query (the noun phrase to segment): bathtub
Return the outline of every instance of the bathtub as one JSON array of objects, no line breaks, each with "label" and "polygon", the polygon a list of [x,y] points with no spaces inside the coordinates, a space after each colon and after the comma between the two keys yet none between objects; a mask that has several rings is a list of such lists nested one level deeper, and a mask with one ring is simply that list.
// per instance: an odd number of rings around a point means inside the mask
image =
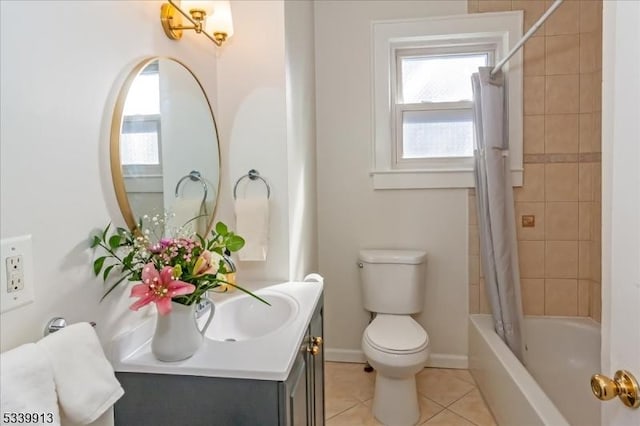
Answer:
[{"label": "bathtub", "polygon": [[600,425],[600,403],[591,395],[590,376],[600,370],[600,329],[597,323],[587,318],[525,317],[525,330],[527,343],[526,368],[522,365],[495,333],[491,315],[470,315],[469,340],[469,368],[484,398],[500,426],[532,426],[536,425],[559,426],[579,425],[583,426]]}]

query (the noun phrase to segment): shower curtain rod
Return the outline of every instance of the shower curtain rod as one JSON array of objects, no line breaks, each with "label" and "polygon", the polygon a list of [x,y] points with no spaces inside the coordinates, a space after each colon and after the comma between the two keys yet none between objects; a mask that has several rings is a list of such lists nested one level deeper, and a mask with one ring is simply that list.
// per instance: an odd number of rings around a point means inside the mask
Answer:
[{"label": "shower curtain rod", "polygon": [[539,28],[556,9],[562,4],[564,0],[556,0],[550,7],[538,20],[527,32],[522,38],[506,56],[501,60],[498,63],[493,69],[490,74],[492,78],[508,61],[524,44]]}]

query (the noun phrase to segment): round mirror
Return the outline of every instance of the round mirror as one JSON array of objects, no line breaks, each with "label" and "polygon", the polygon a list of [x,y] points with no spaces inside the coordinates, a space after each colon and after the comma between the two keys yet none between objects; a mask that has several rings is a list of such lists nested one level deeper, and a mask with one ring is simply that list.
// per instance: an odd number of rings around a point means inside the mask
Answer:
[{"label": "round mirror", "polygon": [[157,57],[143,61],[133,69],[120,92],[113,116],[111,131],[111,168],[114,186],[120,209],[127,224],[132,231],[137,230],[139,219],[145,216],[166,215],[163,232],[166,235],[187,224],[202,236],[207,233],[213,221],[219,187],[220,158],[217,131],[212,111],[207,97],[198,80],[186,66],[174,59]]}]

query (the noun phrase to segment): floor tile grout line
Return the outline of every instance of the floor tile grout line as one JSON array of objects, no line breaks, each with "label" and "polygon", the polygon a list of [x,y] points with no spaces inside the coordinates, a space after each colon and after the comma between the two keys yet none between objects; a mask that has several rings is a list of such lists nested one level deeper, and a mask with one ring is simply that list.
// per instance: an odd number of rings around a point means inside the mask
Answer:
[{"label": "floor tile grout line", "polygon": [[353,405],[331,416],[326,418],[327,421],[333,419],[333,418],[338,416],[355,407],[358,405],[362,404],[365,405],[362,402],[358,401]]},{"label": "floor tile grout line", "polygon": [[476,389],[475,385],[474,387],[456,399],[445,406],[445,408],[449,408],[449,407],[463,398],[468,395]]}]

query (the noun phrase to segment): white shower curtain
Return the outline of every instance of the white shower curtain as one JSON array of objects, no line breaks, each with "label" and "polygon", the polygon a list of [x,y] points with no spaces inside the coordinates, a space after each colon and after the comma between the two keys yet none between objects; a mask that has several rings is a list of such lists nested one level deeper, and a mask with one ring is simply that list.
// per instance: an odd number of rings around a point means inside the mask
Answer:
[{"label": "white shower curtain", "polygon": [[475,134],[475,174],[477,207],[480,238],[480,246],[486,293],[492,310],[496,332],[505,342],[524,365],[524,341],[522,329],[523,318],[522,311],[513,196],[508,153],[508,145],[507,118],[505,113],[504,78],[501,71],[492,78],[490,75],[492,68],[483,66],[478,72],[472,75]]}]

